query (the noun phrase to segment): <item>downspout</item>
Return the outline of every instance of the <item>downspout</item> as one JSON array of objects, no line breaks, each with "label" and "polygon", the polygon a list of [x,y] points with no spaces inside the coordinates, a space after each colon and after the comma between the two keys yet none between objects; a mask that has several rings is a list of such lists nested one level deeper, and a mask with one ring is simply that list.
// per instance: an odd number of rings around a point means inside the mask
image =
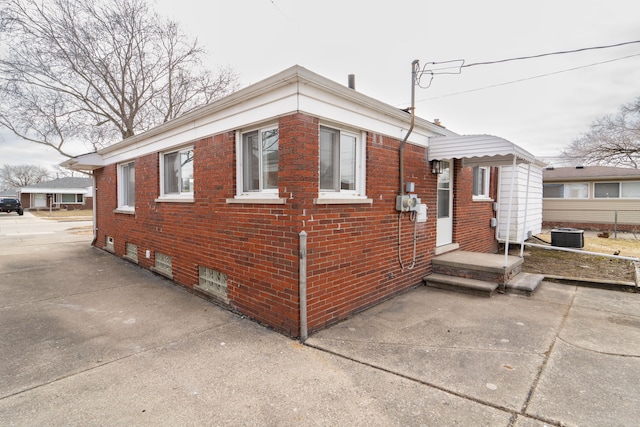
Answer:
[{"label": "downspout", "polygon": [[93,225],[93,238],[91,244],[93,247],[97,239],[97,216],[96,212],[97,208],[97,189],[95,175],[91,173],[93,188],[93,199],[92,203],[93,207],[92,213]]},{"label": "downspout", "polygon": [[300,244],[299,251],[299,302],[300,324],[300,342],[304,343],[308,337],[307,324],[307,234],[304,230],[299,233]]}]

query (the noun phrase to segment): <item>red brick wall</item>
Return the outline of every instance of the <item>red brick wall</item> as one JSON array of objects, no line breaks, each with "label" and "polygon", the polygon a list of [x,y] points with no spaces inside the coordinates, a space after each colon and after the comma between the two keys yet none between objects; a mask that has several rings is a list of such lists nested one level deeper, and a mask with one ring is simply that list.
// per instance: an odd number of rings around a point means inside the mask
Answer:
[{"label": "red brick wall", "polygon": [[[463,168],[460,160],[456,160],[454,176],[454,242],[460,243],[460,249],[474,252],[495,253],[499,250],[495,236],[496,230],[490,226],[490,219],[495,216],[492,201],[474,201],[472,196],[473,192],[473,167]],[[495,201],[497,197],[498,168],[490,168],[490,198]]]},{"label": "red brick wall", "polygon": [[[313,204],[318,195],[318,119],[301,114],[279,118],[279,185],[281,198],[286,198],[285,205],[245,204],[230,204],[225,201],[235,195],[235,131],[200,140],[195,143],[195,203],[156,202],[159,192],[159,155],[155,154],[136,159],[136,215],[113,212],[117,206],[116,165],[111,165],[96,171],[98,227],[97,247],[105,247],[105,235],[115,238],[115,254],[125,255],[125,242],[137,243],[139,265],[147,269],[154,265],[153,253],[157,251],[172,256],[174,281],[191,289],[198,283],[198,266],[203,265],[228,275],[227,293],[230,307],[291,336],[299,335],[298,257],[300,231],[308,233],[307,263],[308,309],[308,328],[311,332],[349,316],[419,283],[431,270],[431,258],[435,247],[436,177],[430,173],[425,149],[407,144],[404,150],[405,180],[414,182],[417,195],[430,207],[427,223],[415,224],[407,213],[401,216],[402,236],[401,257],[405,265],[404,272],[398,260],[398,214],[395,209],[395,199],[398,192],[398,141],[368,132],[366,142],[367,196],[373,200],[372,204],[327,205]],[[477,246],[462,229],[469,224],[463,221],[458,226],[465,247]],[[408,269],[413,263],[414,224],[416,233],[416,258],[413,270]],[[483,214],[461,205],[460,209],[474,215]],[[145,258],[145,250],[150,250],[152,258]],[[489,217],[479,222],[488,227]]]}]

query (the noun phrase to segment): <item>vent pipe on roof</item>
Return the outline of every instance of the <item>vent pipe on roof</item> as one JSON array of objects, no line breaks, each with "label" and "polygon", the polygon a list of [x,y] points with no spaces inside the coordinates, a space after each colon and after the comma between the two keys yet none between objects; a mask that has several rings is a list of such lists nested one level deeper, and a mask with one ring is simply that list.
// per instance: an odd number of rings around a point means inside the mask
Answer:
[{"label": "vent pipe on roof", "polygon": [[355,75],[353,74],[349,74],[348,77],[348,87],[353,90],[355,90],[356,89],[355,84]]}]

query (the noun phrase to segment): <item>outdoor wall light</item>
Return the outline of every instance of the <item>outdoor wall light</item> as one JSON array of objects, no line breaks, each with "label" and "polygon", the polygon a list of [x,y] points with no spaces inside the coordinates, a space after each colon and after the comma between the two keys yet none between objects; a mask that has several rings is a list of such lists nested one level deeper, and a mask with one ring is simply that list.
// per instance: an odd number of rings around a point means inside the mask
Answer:
[{"label": "outdoor wall light", "polygon": [[442,167],[442,163],[438,160],[432,160],[431,163],[431,168],[432,174],[441,174],[443,171]]}]

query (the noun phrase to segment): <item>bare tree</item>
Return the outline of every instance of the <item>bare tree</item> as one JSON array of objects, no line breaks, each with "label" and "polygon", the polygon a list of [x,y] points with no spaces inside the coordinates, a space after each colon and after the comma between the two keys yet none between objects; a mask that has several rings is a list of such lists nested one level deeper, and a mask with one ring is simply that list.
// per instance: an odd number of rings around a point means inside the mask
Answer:
[{"label": "bare tree", "polygon": [[34,165],[14,165],[4,164],[0,169],[0,182],[3,188],[12,188],[16,189],[49,180],[51,176],[49,169]]},{"label": "bare tree", "polygon": [[638,169],[640,165],[640,97],[633,102],[622,106],[615,115],[599,118],[592,124],[589,131],[575,140],[563,151],[562,155],[568,164],[602,165],[629,167]]},{"label": "bare tree", "polygon": [[220,68],[214,73],[204,68],[202,62],[204,52],[195,40],[190,40],[182,33],[178,23],[158,17],[143,0],[0,0],[0,65],[0,124],[25,140],[52,147],[64,156],[71,157],[69,145],[81,142],[95,150],[146,130],[229,93],[237,88],[237,74],[230,68]]}]

